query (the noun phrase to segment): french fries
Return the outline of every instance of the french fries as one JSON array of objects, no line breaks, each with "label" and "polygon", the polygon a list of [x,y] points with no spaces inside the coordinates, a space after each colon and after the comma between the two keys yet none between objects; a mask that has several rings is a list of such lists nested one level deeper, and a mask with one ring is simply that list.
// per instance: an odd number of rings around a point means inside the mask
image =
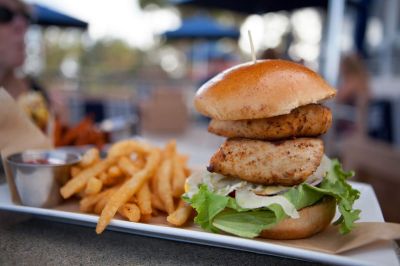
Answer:
[{"label": "french fries", "polygon": [[154,150],[149,153],[148,159],[144,168],[134,175],[118,189],[118,191],[112,195],[110,199],[100,215],[100,218],[96,227],[96,233],[98,234],[102,233],[120,207],[130,199],[140,188],[154,173],[158,164],[160,159],[160,153],[156,150]]},{"label": "french fries", "polygon": [[80,211],[85,212],[92,212],[93,210],[94,205],[102,198],[104,194],[108,193],[108,191],[104,191],[98,194],[85,197],[80,201]]},{"label": "french fries", "polygon": [[186,179],[184,167],[181,159],[176,153],[173,159],[173,174],[174,178],[172,180],[172,193],[174,197],[180,197],[184,192],[184,186]]},{"label": "french fries", "polygon": [[109,168],[107,173],[110,178],[117,178],[123,175],[122,174],[122,173],[119,167],[117,166],[113,166]]},{"label": "french fries", "polygon": [[102,181],[101,181],[95,177],[91,177],[88,181],[85,190],[85,194],[87,195],[91,195],[99,193],[101,190],[103,185]]},{"label": "french fries", "polygon": [[172,213],[174,210],[174,203],[172,193],[171,183],[172,171],[172,160],[168,159],[163,161],[156,175],[157,175],[157,190],[159,194],[159,196],[163,203],[168,214]]},{"label": "french fries", "polygon": [[129,221],[133,222],[137,222],[139,221],[141,217],[141,213],[139,207],[134,203],[125,203],[125,204],[121,206],[118,210],[118,211],[122,216],[126,217]]},{"label": "french fries", "polygon": [[175,155],[176,151],[176,141],[174,140],[170,140],[166,145],[165,149],[164,147],[163,155],[165,159],[167,158],[171,158]]},{"label": "french fries", "polygon": [[66,199],[70,197],[84,188],[87,182],[90,178],[99,174],[104,171],[112,165],[115,164],[118,158],[108,158],[86,169],[81,171],[76,177],[68,181],[60,190],[60,192],[63,198]]},{"label": "french fries", "polygon": [[118,161],[118,165],[121,170],[128,176],[132,176],[139,172],[141,168],[138,167],[133,163],[131,161],[128,157],[123,157]]},{"label": "french fries", "polygon": [[167,221],[171,224],[175,226],[181,226],[186,223],[186,222],[191,215],[193,211],[192,207],[191,206],[186,204],[183,200],[180,200],[180,202],[178,208],[172,213],[167,217]]},{"label": "french fries", "polygon": [[126,141],[122,141],[118,142],[111,147],[108,153],[108,157],[110,158],[115,157],[128,156],[132,154],[132,153],[147,154],[152,150],[152,148],[149,144],[141,142],[130,140],[124,140]]},{"label": "french fries", "polygon": [[[120,182],[123,175],[119,176],[112,174],[110,174],[110,171],[107,171],[107,173],[105,172],[101,172],[103,173],[99,174],[98,178],[102,181],[103,185],[108,186],[112,186],[119,183]],[[113,167],[109,168],[112,169]]]},{"label": "french fries", "polygon": [[95,205],[93,211],[96,214],[100,215],[106,205],[109,200],[110,196],[113,193],[108,193],[108,194],[103,196]]},{"label": "french fries", "polygon": [[67,199],[75,195],[81,198],[79,203],[81,212],[100,214],[96,230],[98,234],[102,233],[113,218],[117,215],[132,222],[151,222],[152,217],[167,213],[166,221],[174,226],[183,226],[189,219],[193,211],[191,207],[185,204],[181,199],[184,189],[185,181],[188,175],[187,157],[178,153],[175,139],[171,140],[161,149],[144,142],[133,140],[125,140],[116,143],[110,147],[106,158],[101,159],[99,149],[90,149],[83,155],[81,163],[71,170],[71,178],[60,190],[62,197]]},{"label": "french fries", "polygon": [[[137,200],[141,213],[145,216],[143,217],[147,217],[152,214],[151,197],[151,193],[149,187],[148,182],[145,182],[141,187],[137,194]],[[120,168],[128,175],[133,176],[137,173],[138,173],[140,169],[130,160],[126,157],[124,157],[120,159],[119,164]]]},{"label": "french fries", "polygon": [[151,201],[152,205],[154,208],[164,212],[166,212],[166,210],[161,200],[158,196],[157,194],[152,194],[151,197]]},{"label": "french fries", "polygon": [[152,214],[151,194],[148,183],[147,181],[146,183],[144,183],[140,189],[137,194],[137,202],[141,212],[144,216],[148,216]]},{"label": "french fries", "polygon": [[81,167],[88,167],[92,165],[100,160],[100,153],[98,149],[96,148],[92,148],[88,150],[85,153],[82,157],[80,164]]},{"label": "french fries", "polygon": [[116,188],[113,188],[105,190],[98,194],[94,195],[87,196],[83,198],[80,202],[80,210],[83,212],[92,212],[94,207],[102,198],[107,197],[116,191],[118,187],[114,187]]},{"label": "french fries", "polygon": [[81,171],[80,167],[74,166],[72,166],[70,170],[70,173],[71,177],[76,177],[79,173]]}]

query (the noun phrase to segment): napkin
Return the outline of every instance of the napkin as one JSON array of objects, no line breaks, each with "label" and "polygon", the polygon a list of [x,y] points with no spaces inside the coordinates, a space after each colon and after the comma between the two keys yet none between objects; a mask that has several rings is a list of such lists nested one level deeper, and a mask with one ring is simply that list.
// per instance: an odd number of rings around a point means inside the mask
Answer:
[{"label": "napkin", "polygon": [[17,104],[11,96],[2,88],[0,88],[0,149],[7,180],[12,198],[14,203],[21,204],[20,198],[16,189],[15,183],[10,174],[10,170],[5,162],[8,155],[30,149],[49,149],[53,148],[51,140],[37,127]]},{"label": "napkin", "polygon": [[400,224],[384,222],[359,222],[349,234],[343,235],[340,234],[337,226],[332,225],[322,232],[312,237],[304,239],[279,241],[275,240],[268,240],[268,242],[283,245],[312,250],[328,253],[335,254],[343,253],[354,249],[381,241],[382,242],[398,239],[400,239]]}]

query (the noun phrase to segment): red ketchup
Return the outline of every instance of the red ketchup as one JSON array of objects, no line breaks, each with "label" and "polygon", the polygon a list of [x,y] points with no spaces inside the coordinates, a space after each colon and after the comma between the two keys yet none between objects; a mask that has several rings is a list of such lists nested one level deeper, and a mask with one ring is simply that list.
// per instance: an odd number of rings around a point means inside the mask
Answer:
[{"label": "red ketchup", "polygon": [[31,160],[25,161],[25,163],[32,164],[40,164],[42,165],[47,164],[51,164],[49,160],[45,159],[33,159],[35,160]]}]

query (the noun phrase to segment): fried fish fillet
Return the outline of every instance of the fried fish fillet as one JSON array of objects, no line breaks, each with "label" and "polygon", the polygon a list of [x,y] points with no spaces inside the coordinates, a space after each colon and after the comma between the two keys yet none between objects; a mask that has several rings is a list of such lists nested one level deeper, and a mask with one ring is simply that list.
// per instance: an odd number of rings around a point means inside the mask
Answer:
[{"label": "fried fish fillet", "polygon": [[290,186],[302,183],[316,170],[320,163],[324,152],[324,148],[322,140],[314,138],[298,138],[298,139],[274,142],[245,139],[229,139],[224,142],[216,153],[212,156],[208,170],[211,172],[216,172],[228,176],[237,177],[250,182],[268,185],[285,185]]},{"label": "fried fish fillet", "polygon": [[311,104],[294,109],[290,114],[268,118],[248,120],[235,120],[225,121],[212,119],[207,130],[210,132],[221,136],[230,137],[240,137],[253,139],[272,140],[286,139],[292,137],[314,137],[326,133],[330,127],[332,122],[332,115],[330,109],[318,104]]}]

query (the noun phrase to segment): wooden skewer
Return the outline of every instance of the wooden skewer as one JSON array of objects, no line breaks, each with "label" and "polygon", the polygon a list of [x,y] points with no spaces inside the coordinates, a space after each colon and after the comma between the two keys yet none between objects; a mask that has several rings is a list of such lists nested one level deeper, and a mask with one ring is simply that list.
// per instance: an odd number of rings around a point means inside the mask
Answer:
[{"label": "wooden skewer", "polygon": [[251,32],[252,31],[248,30],[248,34],[250,43],[252,58],[253,63],[255,64],[256,62],[256,58],[253,42]]}]

